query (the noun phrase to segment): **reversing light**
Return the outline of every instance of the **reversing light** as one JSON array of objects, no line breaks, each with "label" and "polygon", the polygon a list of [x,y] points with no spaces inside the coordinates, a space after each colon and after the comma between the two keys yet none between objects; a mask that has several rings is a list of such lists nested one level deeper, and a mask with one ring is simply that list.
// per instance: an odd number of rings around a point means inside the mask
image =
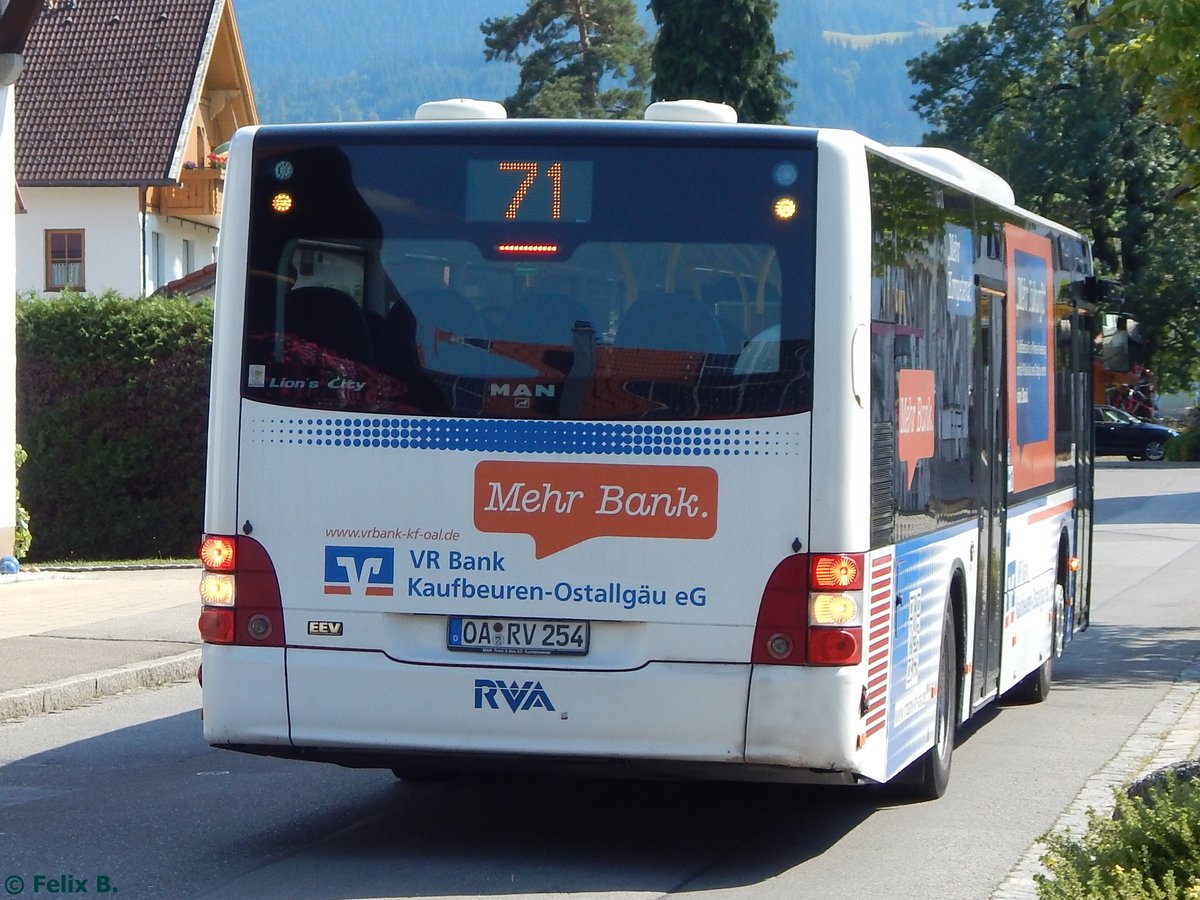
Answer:
[{"label": "reversing light", "polygon": [[861,581],[862,564],[861,557],[844,554],[835,555],[819,555],[812,557],[812,579],[811,588],[816,589],[839,589],[860,590],[862,586]]},{"label": "reversing light", "polygon": [[209,536],[204,539],[199,552],[200,559],[205,568],[211,571],[233,571],[236,567],[235,541],[230,537],[224,536]]},{"label": "reversing light", "polygon": [[857,622],[859,610],[857,602],[851,597],[844,594],[822,594],[812,595],[810,606],[812,624],[821,625],[841,625]]},{"label": "reversing light", "polygon": [[271,206],[272,210],[278,213],[288,213],[293,209],[294,201],[291,194],[284,192],[279,192],[272,197],[271,202]]},{"label": "reversing light", "polygon": [[208,572],[202,576],[200,586],[200,594],[203,605],[214,606],[231,607],[235,605],[235,580],[233,575]]}]

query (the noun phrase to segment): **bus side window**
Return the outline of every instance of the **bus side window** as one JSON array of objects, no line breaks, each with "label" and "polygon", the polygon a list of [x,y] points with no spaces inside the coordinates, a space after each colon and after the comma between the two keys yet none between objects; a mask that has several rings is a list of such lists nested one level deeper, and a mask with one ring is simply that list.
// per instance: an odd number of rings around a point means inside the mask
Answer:
[{"label": "bus side window", "polygon": [[324,347],[336,355],[355,361],[369,363],[372,355],[369,332],[363,311],[352,297],[334,288],[315,286],[292,288],[286,296],[284,302],[284,331],[298,338]]}]

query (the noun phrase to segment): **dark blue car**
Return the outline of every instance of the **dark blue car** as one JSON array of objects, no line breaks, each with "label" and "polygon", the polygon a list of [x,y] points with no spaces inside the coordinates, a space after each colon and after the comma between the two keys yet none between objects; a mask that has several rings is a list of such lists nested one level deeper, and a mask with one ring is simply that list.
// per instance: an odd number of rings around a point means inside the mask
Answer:
[{"label": "dark blue car", "polygon": [[1120,409],[1109,406],[1095,406],[1094,411],[1095,456],[1124,455],[1130,460],[1158,461],[1164,458],[1166,443],[1172,438],[1180,433],[1168,427],[1144,421]]}]

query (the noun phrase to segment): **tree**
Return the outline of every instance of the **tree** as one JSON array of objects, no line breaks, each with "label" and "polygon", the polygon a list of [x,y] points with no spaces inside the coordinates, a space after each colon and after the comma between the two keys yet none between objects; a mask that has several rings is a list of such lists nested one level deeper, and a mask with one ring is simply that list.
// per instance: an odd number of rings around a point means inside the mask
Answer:
[{"label": "tree", "polygon": [[[1116,70],[1123,76],[1125,85],[1145,96],[1157,115],[1166,123],[1177,128],[1184,144],[1194,150],[1200,150],[1200,52],[1200,0],[1113,0],[1100,10],[1086,31]],[[1200,166],[1191,165],[1175,194],[1182,195],[1200,188]]]},{"label": "tree", "polygon": [[790,53],[777,53],[771,27],[778,9],[775,0],[650,0],[649,6],[660,28],[652,54],[654,77],[651,96],[655,100],[691,98],[726,103],[734,107],[743,121],[763,123],[782,123],[791,108],[790,92],[797,84],[783,73],[782,66],[792,58]]},{"label": "tree", "polygon": [[511,116],[523,117],[560,117],[627,118],[639,116],[645,104],[645,86],[649,68],[649,46],[632,0],[531,0],[528,9],[518,15],[486,20],[480,27],[485,37],[485,60],[518,61],[521,75],[516,92],[504,102]]},{"label": "tree", "polygon": [[998,172],[1011,183],[1020,203],[1036,212],[1078,228],[1091,237],[1100,271],[1119,278],[1124,285],[1124,309],[1140,321],[1153,367],[1168,389],[1200,378],[1197,356],[1197,299],[1200,294],[1200,263],[1183,249],[1193,247],[1200,236],[1200,215],[1173,202],[1172,190],[1182,169],[1196,158],[1181,144],[1178,132],[1154,116],[1138,91],[1126,89],[1103,57],[1104,47],[1083,40],[1081,33],[1090,23],[1087,3],[1064,6],[1060,0],[970,0],[968,8],[994,9],[991,21],[964,26],[909,64],[911,78],[920,87],[913,106],[934,128],[924,142],[958,150]]}]

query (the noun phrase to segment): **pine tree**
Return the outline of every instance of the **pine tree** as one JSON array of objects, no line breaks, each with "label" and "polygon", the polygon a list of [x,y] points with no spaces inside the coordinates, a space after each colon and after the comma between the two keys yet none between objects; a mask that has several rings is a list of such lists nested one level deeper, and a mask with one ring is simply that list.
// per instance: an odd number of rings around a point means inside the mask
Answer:
[{"label": "pine tree", "polygon": [[778,9],[776,0],[650,0],[649,6],[660,28],[652,56],[654,76],[652,95],[654,100],[692,98],[727,103],[736,109],[742,122],[782,123],[791,108],[790,92],[796,83],[782,72],[782,66],[792,58],[790,53],[777,53],[771,27]]},{"label": "pine tree", "polygon": [[645,104],[645,86],[649,65],[649,48],[644,30],[638,21],[633,0],[531,0],[526,11],[518,15],[486,20],[480,27],[485,37],[485,59],[519,62],[520,78],[516,93],[504,102],[510,115],[518,117],[556,117],[627,118],[639,116]]}]

